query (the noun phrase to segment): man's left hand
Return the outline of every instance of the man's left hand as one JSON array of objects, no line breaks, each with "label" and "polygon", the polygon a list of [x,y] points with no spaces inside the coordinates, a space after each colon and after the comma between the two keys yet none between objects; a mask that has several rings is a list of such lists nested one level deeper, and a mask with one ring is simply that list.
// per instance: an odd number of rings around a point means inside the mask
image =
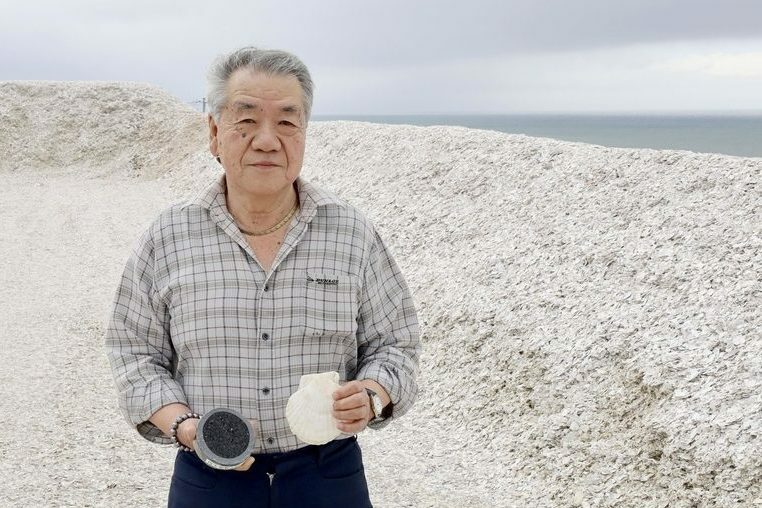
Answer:
[{"label": "man's left hand", "polygon": [[342,432],[351,434],[360,432],[365,429],[368,423],[373,417],[370,401],[364,385],[359,381],[355,380],[346,383],[334,391],[333,396],[334,401],[332,414],[334,418],[338,420],[337,428]]}]

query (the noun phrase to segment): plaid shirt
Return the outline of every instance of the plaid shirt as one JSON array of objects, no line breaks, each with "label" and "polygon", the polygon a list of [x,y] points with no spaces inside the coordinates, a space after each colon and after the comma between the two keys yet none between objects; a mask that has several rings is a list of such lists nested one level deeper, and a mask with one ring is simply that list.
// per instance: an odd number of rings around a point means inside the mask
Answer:
[{"label": "plaid shirt", "polygon": [[164,405],[180,401],[201,414],[218,407],[227,407],[257,421],[257,453],[289,451],[306,445],[292,433],[285,417],[286,402],[298,387],[301,375],[329,371],[339,371],[341,380],[374,379],[388,391],[393,405],[392,417],[369,427],[379,429],[409,410],[417,395],[418,362],[421,351],[419,324],[411,294],[394,259],[368,218],[348,203],[299,177],[296,181],[300,205],[269,274],[260,267],[253,252],[226,208],[224,173],[193,200],[166,208],[134,245],[118,286],[104,341],[118,393],[119,406],[127,421],[146,439],[163,445],[172,443],[148,418]]}]

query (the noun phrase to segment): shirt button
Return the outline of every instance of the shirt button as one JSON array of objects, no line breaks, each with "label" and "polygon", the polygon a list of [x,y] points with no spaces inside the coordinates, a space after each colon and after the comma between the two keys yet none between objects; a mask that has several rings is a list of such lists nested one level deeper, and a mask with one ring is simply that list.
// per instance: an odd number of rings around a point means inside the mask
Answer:
[{"label": "shirt button", "polygon": [[262,336],[262,340],[266,340],[265,341],[269,339],[270,337],[268,333],[263,333]]},{"label": "shirt button", "polygon": [[275,440],[271,437],[267,438],[267,440],[268,444],[272,444],[274,441]]},{"label": "shirt button", "polygon": [[266,284],[264,287],[264,291],[266,292],[269,291],[269,285]]},{"label": "shirt button", "polygon": [[264,394],[268,394],[270,391],[270,389],[266,387],[262,389],[262,391]]}]

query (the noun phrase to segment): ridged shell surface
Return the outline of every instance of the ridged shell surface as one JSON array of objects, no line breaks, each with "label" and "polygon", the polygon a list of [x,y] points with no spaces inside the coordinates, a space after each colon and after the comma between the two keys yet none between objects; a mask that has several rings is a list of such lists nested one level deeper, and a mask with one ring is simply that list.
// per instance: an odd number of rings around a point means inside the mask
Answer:
[{"label": "ridged shell surface", "polygon": [[323,372],[325,373],[303,375],[300,380],[299,389],[290,396],[286,407],[285,414],[292,431],[299,439],[309,444],[317,445],[324,444],[334,439],[341,434],[332,415],[333,399],[332,394],[339,386],[339,374],[335,372]]}]

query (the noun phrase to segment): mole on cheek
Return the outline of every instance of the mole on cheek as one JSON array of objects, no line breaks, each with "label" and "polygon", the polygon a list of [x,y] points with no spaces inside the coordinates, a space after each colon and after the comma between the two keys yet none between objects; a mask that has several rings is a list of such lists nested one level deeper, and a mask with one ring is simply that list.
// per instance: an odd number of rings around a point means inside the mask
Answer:
[{"label": "mole on cheek", "polygon": [[241,137],[244,138],[246,137],[246,133],[241,133]]}]

